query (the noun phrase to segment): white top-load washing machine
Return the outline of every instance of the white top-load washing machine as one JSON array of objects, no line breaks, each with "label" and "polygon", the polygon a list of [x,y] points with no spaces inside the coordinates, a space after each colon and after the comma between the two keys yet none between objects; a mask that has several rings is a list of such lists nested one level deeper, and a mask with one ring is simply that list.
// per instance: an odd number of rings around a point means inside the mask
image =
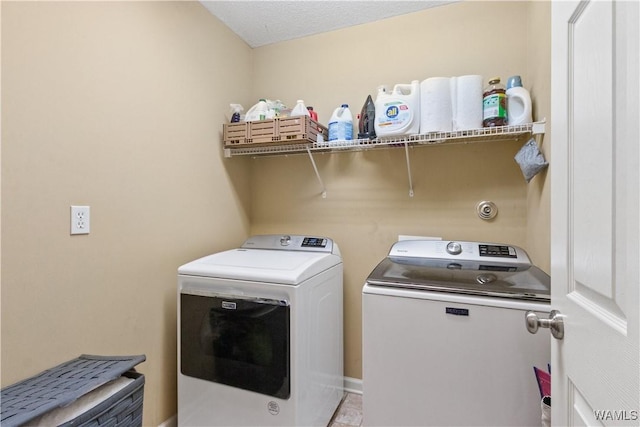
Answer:
[{"label": "white top-load washing machine", "polygon": [[178,425],[185,426],[326,426],[343,396],[343,266],[338,245],[329,238],[287,235],[264,235],[249,238],[240,248],[210,255],[181,266],[178,271]]},{"label": "white top-load washing machine", "polygon": [[550,281],[548,275],[533,265],[525,252],[518,247],[502,244],[424,240],[414,241],[408,240],[395,243],[386,258],[372,271],[363,288],[363,421],[366,426],[538,426],[541,422],[540,393],[533,367],[546,370],[550,359],[550,339],[548,334],[530,335],[525,326],[525,313],[530,309],[542,317],[548,318]]}]

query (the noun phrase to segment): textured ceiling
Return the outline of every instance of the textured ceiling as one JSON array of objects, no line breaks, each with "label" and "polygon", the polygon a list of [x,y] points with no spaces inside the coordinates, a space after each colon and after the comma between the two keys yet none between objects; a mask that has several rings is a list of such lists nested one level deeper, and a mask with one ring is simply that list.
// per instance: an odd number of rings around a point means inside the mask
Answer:
[{"label": "textured ceiling", "polygon": [[371,0],[367,1],[301,0],[292,1],[260,0],[247,1],[243,0],[224,1],[220,0],[199,0],[206,8],[253,48],[356,25],[414,12],[450,3],[454,1],[435,1]]}]

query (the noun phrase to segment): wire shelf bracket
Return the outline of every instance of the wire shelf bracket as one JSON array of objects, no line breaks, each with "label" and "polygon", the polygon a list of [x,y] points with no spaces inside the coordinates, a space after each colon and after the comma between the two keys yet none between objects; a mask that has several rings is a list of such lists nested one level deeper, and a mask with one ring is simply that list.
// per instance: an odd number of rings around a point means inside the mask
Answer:
[{"label": "wire shelf bracket", "polygon": [[322,189],[321,196],[322,194],[322,198],[326,198],[327,197],[327,193],[326,188],[321,177],[314,159],[311,150],[309,146],[306,147],[307,152],[315,173],[318,181]]}]

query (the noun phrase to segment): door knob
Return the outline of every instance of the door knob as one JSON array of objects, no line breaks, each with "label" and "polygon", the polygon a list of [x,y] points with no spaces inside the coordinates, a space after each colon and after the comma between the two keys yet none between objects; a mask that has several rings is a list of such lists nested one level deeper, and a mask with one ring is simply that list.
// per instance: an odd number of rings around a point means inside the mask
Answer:
[{"label": "door knob", "polygon": [[525,314],[525,319],[527,330],[533,334],[537,333],[539,328],[549,328],[553,337],[559,340],[562,340],[564,336],[564,326],[563,317],[560,312],[556,310],[552,310],[549,315],[549,319],[541,319],[534,311],[527,311]]}]

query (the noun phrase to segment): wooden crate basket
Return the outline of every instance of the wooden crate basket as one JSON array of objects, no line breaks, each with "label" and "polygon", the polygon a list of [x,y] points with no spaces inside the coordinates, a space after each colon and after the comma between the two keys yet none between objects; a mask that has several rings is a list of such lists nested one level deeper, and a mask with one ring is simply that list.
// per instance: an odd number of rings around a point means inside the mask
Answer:
[{"label": "wooden crate basket", "polygon": [[306,116],[297,116],[248,122],[232,123],[224,124],[223,129],[223,139],[225,148],[237,148],[240,146],[265,146],[273,143],[284,144],[313,143],[320,142],[328,140],[328,131],[326,127]]}]

